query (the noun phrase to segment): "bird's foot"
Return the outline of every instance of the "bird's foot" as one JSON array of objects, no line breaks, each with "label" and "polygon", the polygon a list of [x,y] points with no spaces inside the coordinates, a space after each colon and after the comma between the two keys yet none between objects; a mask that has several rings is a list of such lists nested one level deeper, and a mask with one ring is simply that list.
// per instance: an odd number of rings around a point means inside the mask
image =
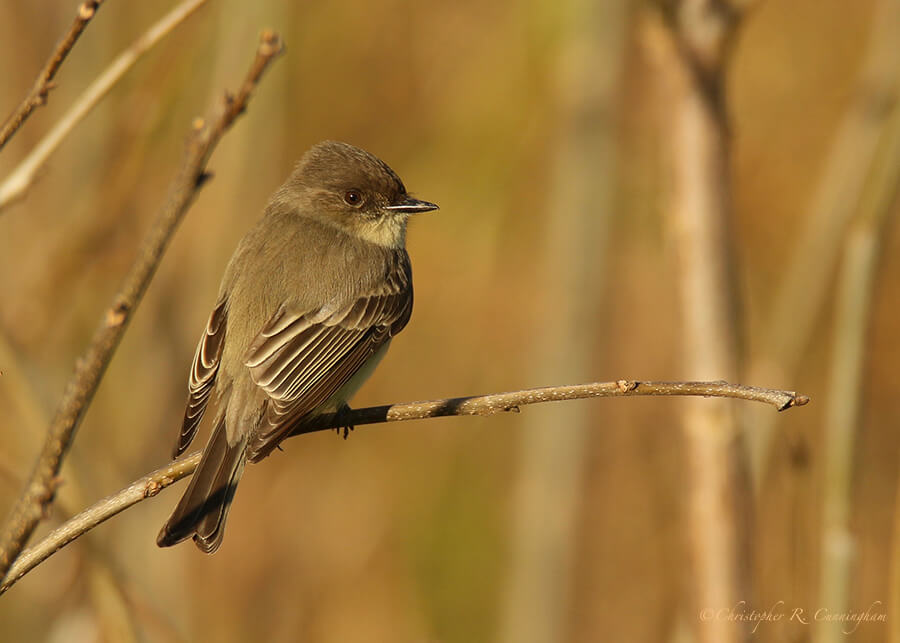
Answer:
[{"label": "bird's foot", "polygon": [[[356,428],[349,423],[341,427],[337,427],[333,430],[339,435],[343,434],[343,439],[347,440],[348,434]],[[336,415],[338,420],[342,422],[342,418],[347,415],[352,411],[351,407],[344,402],[337,411]]]}]

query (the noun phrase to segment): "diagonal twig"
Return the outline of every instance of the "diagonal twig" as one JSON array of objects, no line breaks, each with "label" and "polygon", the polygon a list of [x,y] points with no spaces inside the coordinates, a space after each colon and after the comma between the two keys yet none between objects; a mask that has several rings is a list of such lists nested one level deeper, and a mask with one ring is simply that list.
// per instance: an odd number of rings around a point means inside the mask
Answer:
[{"label": "diagonal twig", "polygon": [[30,92],[6,121],[0,129],[0,150],[8,141],[30,115],[35,108],[45,104],[50,90],[54,88],[53,79],[65,59],[101,4],[102,0],[86,0],[79,7],[74,20],[69,30],[57,45],[47,62],[39,74]]},{"label": "diagonal twig", "polygon": [[[538,388],[503,393],[405,403],[364,408],[323,416],[293,434],[297,435],[347,426],[381,423],[457,415],[491,415],[502,412],[518,411],[520,406],[545,402],[604,397],[663,396],[695,396],[733,398],[770,404],[780,411],[807,404],[810,398],[795,392],[731,384],[724,382],[670,382],[619,380],[618,381]],[[139,478],[124,489],[101,500],[52,531],[46,538],[21,554],[0,584],[1,595],[22,577],[57,551],[108,519],[145,499],[155,496],[163,489],[194,472],[200,461],[201,451],[197,451]]]},{"label": "diagonal twig", "polygon": [[220,111],[208,124],[200,118],[195,121],[180,170],[170,187],[167,199],[145,239],[136,259],[110,306],[106,310],[86,350],[76,363],[75,369],[51,422],[41,453],[21,495],[16,502],[0,533],[0,578],[4,577],[53,500],[60,466],[134,310],[139,303],[179,222],[197,194],[206,177],[205,168],[211,153],[225,132],[244,110],[252,92],[268,65],[283,50],[279,35],[267,30],[263,35],[250,70],[236,95],[226,95]]},{"label": "diagonal twig", "polygon": [[37,172],[65,138],[128,71],[140,57],[209,0],[186,0],[176,6],[135,41],[124,51],[85,89],[72,106],[0,185],[0,212],[14,201],[23,197],[33,182]]}]

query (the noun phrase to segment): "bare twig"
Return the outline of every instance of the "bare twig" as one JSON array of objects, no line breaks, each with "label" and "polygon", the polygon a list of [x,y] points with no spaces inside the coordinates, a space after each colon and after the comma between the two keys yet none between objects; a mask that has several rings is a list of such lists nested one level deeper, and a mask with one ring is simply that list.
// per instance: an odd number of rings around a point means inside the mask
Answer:
[{"label": "bare twig", "polygon": [[0,185],[0,211],[15,201],[23,197],[31,185],[38,171],[63,140],[129,70],[139,58],[208,1],[206,0],[186,0],[176,6],[135,41],[112,62],[103,73],[86,88],[73,105]]},{"label": "bare twig", "polygon": [[[668,396],[692,396],[733,398],[770,404],[780,411],[807,404],[810,398],[792,391],[776,390],[718,382],[671,382],[619,380],[618,381],[538,388],[505,393],[405,403],[364,408],[323,416],[292,435],[297,435],[351,426],[459,415],[491,415],[503,412],[518,412],[520,406],[546,402],[605,397]],[[54,530],[43,540],[20,555],[0,585],[0,595],[28,572],[61,548],[106,520],[145,499],[156,495],[163,489],[194,472],[200,460],[201,451],[196,451],[137,480],[124,489],[100,501]]]},{"label": "bare twig", "polygon": [[201,119],[195,121],[180,171],[171,184],[167,200],[162,208],[121,288],[104,314],[85,352],[79,360],[48,430],[44,446],[25,488],[15,505],[0,534],[0,577],[4,577],[54,498],[59,469],[77,428],[87,409],[132,314],[148,285],[175,229],[206,178],[205,167],[210,155],[224,133],[245,108],[250,95],[268,65],[282,51],[282,43],[275,33],[267,31],[263,34],[255,59],[243,84],[236,95],[226,94],[220,113],[208,124]]},{"label": "bare twig", "polygon": [[22,125],[36,107],[45,104],[50,90],[54,88],[53,79],[65,59],[101,4],[103,0],[86,0],[79,7],[74,21],[69,30],[58,44],[38,76],[32,89],[15,111],[4,123],[0,131],[0,150],[8,141]]},{"label": "bare twig", "polygon": [[339,414],[322,416],[317,422],[307,425],[300,433],[309,433],[349,425],[355,426],[376,423],[458,415],[488,415],[510,411],[517,412],[519,406],[546,402],[605,397],[662,396],[689,396],[734,398],[770,404],[780,411],[807,404],[810,398],[795,392],[762,388],[718,382],[672,382],[624,380],[616,381],[529,389],[513,392],[372,407],[354,410],[343,416]]}]

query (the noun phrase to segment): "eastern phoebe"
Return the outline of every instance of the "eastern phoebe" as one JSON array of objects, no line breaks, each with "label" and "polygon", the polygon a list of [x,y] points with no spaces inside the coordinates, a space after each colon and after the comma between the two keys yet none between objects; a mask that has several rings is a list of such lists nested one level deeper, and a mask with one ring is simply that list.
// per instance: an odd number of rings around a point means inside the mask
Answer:
[{"label": "eastern phoebe", "polygon": [[213,390],[217,406],[212,433],[186,492],[156,539],[159,546],[171,546],[191,536],[200,550],[212,554],[221,544],[228,510],[246,462],[259,462],[296,428],[319,414],[341,411],[386,352],[391,340],[409,321],[413,303],[411,266],[405,247],[406,220],[412,214],[438,209],[437,205],[410,197],[397,174],[375,156],[343,142],[322,142],[309,149],[285,183],[272,196],[261,219],[239,243],[222,280],[218,298],[196,352],[189,378],[189,398],[173,458],[184,452],[193,439]]}]

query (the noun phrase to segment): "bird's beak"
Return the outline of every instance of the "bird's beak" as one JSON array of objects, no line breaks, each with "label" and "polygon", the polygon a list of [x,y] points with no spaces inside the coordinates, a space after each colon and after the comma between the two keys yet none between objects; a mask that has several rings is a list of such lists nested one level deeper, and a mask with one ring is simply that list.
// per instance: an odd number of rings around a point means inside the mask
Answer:
[{"label": "bird's beak", "polygon": [[397,212],[409,214],[421,213],[439,209],[439,206],[433,203],[416,199],[407,195],[402,201],[385,207],[386,211]]}]

